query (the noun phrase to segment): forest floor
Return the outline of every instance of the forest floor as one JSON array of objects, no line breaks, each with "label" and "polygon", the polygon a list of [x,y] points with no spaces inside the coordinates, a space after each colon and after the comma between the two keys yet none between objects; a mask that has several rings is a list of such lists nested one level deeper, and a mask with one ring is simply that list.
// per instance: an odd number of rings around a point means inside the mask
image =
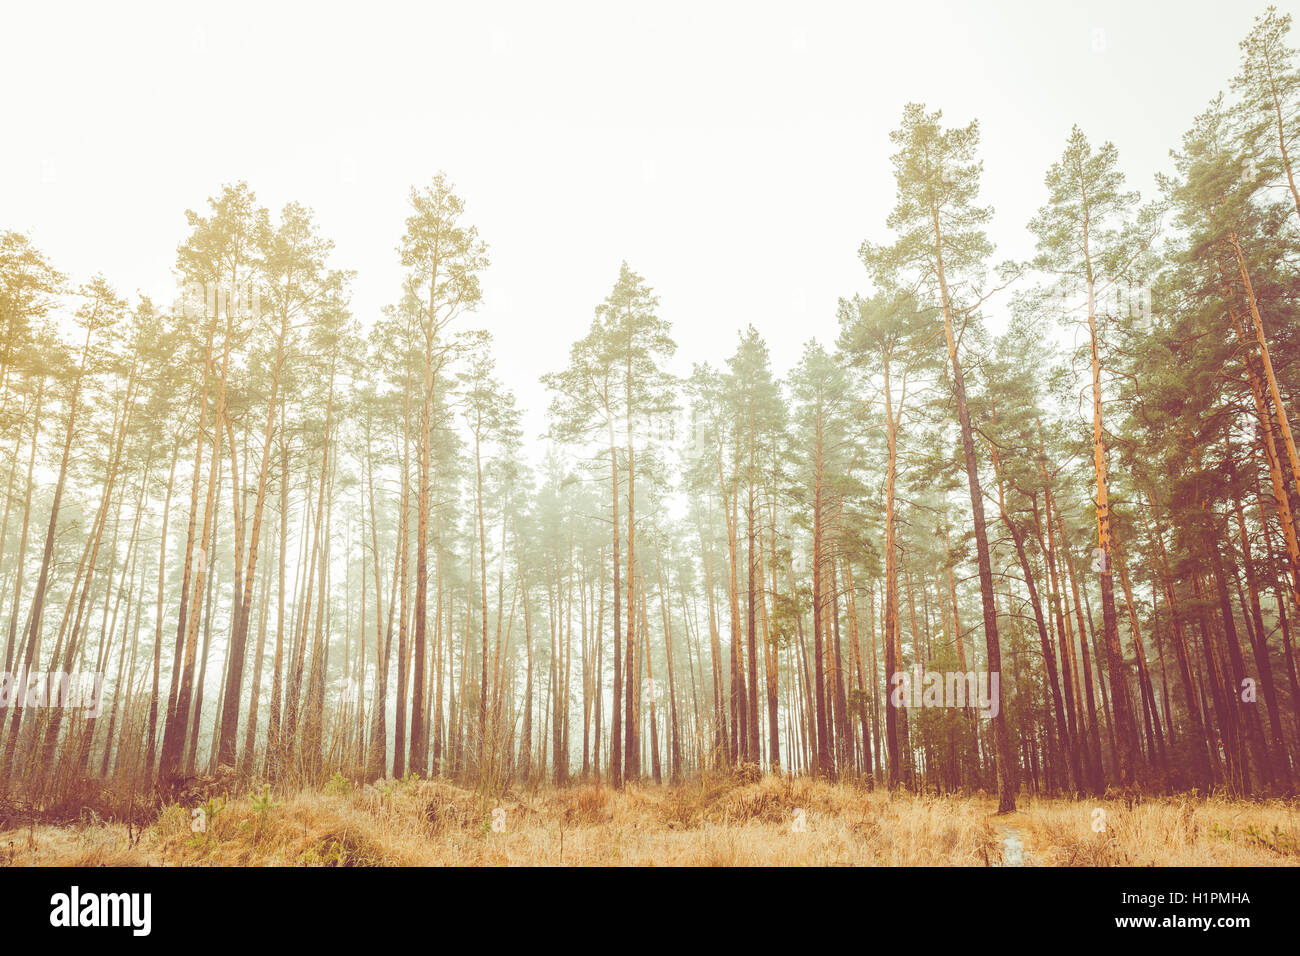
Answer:
[{"label": "forest floor", "polygon": [[679,786],[629,786],[623,793],[592,785],[507,792],[498,799],[440,781],[412,778],[359,787],[338,776],[321,791],[217,799],[195,808],[173,803],[143,828],[99,821],[93,813],[72,827],[34,823],[0,831],[0,866],[486,865],[845,865],[1212,866],[1300,865],[1300,801],[1165,797],[1137,801],[1037,799],[1022,793],[1016,814],[998,816],[992,796],[921,796],[804,779],[769,776],[747,785],[713,778]]}]

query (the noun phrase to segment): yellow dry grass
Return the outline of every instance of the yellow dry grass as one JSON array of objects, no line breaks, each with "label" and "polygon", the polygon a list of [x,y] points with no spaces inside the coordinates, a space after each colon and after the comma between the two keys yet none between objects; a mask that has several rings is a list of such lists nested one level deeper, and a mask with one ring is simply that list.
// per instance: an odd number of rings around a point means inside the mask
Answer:
[{"label": "yellow dry grass", "polygon": [[[443,782],[413,779],[359,787],[337,778],[323,791],[283,794],[258,810],[249,796],[230,799],[200,834],[191,830],[192,807],[170,806],[142,831],[130,834],[125,825],[89,822],[77,827],[32,826],[0,832],[0,865],[134,866],[466,865],[797,866],[807,865],[996,866],[1015,862],[1019,845],[1024,866],[1300,865],[1300,802],[1279,800],[1252,802],[1182,797],[1147,799],[1139,802],[1039,800],[1023,796],[1017,814],[997,816],[992,798],[919,796],[802,779],[768,777],[749,785],[710,779],[679,787],[631,786],[621,793],[595,786],[508,792],[496,799]],[[504,809],[504,833],[493,829],[493,809]],[[1105,811],[1105,830],[1095,831],[1097,807]]]}]

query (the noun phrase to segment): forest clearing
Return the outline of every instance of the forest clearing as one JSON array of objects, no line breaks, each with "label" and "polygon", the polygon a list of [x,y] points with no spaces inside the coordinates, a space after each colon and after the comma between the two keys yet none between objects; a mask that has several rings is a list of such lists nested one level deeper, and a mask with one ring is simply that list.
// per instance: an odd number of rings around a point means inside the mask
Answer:
[{"label": "forest clearing", "polygon": [[1188,796],[1129,801],[1114,798],[1086,801],[1029,798],[1011,815],[998,815],[994,795],[941,797],[873,790],[851,784],[767,776],[752,784],[716,777],[677,786],[633,785],[620,792],[597,785],[512,791],[495,798],[441,782],[411,779],[356,786],[340,776],[318,791],[300,791],[267,801],[264,794],[212,798],[194,809],[219,808],[198,833],[193,810],[174,803],[141,828],[105,823],[90,815],[74,826],[35,824],[0,830],[0,863],[15,866],[969,866],[1300,866],[1300,808],[1294,800],[1257,802]]}]

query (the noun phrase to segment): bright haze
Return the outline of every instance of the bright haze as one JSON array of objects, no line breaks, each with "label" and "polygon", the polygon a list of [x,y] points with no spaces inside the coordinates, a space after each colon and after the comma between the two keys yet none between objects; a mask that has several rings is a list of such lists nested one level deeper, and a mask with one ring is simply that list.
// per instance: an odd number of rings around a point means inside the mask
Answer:
[{"label": "bright haze", "polygon": [[5,90],[5,149],[0,150],[0,226],[23,231],[76,281],[102,271],[122,292],[171,297],[176,244],[187,234],[183,210],[199,207],[224,184],[244,179],[273,210],[291,199],[311,207],[336,246],[335,265],[354,270],[353,312],[366,325],[398,294],[401,272],[396,253],[410,187],[446,170],[492,253],[482,308],[466,322],[493,329],[501,376],[518,390],[532,435],[542,431],[547,397],[536,378],[561,366],[626,259],[656,289],[679,346],[677,368],[731,353],[738,329],[751,323],[767,338],[777,372],[786,371],[809,336],[834,339],[836,298],[865,290],[858,244],[888,238],[885,219],[894,201],[889,135],[908,100],[943,109],[947,124],[981,120],[984,201],[997,209],[990,233],[1001,257],[1025,257],[1033,249],[1024,225],[1046,196],[1041,179],[1077,122],[1094,142],[1114,141],[1131,186],[1151,196],[1154,171],[1168,168],[1168,150],[1237,65],[1236,39],[1248,32],[1254,7],[1206,2],[801,4],[657,3],[363,5],[234,3],[182,9],[169,4],[8,4],[0,14],[0,78]]}]

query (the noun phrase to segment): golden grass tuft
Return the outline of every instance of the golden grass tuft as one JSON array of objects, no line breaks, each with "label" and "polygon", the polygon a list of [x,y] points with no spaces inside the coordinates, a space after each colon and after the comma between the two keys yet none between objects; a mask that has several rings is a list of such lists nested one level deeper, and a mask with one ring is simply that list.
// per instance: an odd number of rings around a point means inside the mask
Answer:
[{"label": "golden grass tuft", "polygon": [[[1016,862],[1012,841],[1018,841],[1023,866],[1300,865],[1300,802],[1162,798],[1130,804],[1125,800],[1043,800],[1022,796],[1018,812],[1000,817],[991,796],[938,797],[865,789],[856,785],[767,775],[748,783],[734,777],[710,776],[676,786],[630,785],[620,792],[595,784],[488,795],[438,780],[381,781],[372,786],[334,780],[324,791],[230,797],[209,820],[206,833],[192,831],[192,807],[170,804],[142,830],[89,815],[74,825],[29,825],[0,831],[0,865],[386,866],[391,865],[957,865],[998,866]],[[498,806],[506,812],[505,832],[492,830],[492,812]],[[1095,809],[1105,810],[1105,830],[1094,831]],[[797,816],[807,825],[801,833],[794,825]]]}]

